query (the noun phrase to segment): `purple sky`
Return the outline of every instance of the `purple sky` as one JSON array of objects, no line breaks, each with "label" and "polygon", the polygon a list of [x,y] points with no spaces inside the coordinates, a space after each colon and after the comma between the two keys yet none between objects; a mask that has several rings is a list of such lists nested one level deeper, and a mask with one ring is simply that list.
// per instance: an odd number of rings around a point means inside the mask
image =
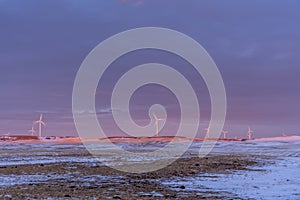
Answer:
[{"label": "purple sky", "polygon": [[[40,112],[44,113],[47,126],[44,130],[47,135],[76,135],[71,110],[73,81],[82,61],[95,46],[105,39],[115,34],[128,29],[147,26],[155,26],[169,28],[185,33],[203,45],[215,61],[223,77],[228,97],[228,111],[225,129],[229,130],[229,136],[244,136],[249,125],[255,130],[255,137],[274,136],[280,135],[284,132],[289,135],[300,135],[300,19],[300,0],[275,0],[263,1],[259,0],[243,1],[236,0],[214,1],[144,0],[107,0],[103,1],[89,0],[84,1],[74,0],[18,0],[0,0],[0,134],[8,132],[23,135],[31,126],[32,121],[37,119]],[[134,52],[120,58],[114,62],[101,81],[103,86],[98,88],[99,93],[96,100],[100,121],[112,135],[120,134],[113,124],[109,110],[109,95],[114,83],[125,71],[138,64],[156,62],[167,64],[178,70],[190,79],[200,100],[201,112],[201,121],[199,135],[203,135],[203,129],[209,120],[210,106],[208,94],[204,83],[200,81],[203,87],[194,86],[201,79],[185,61],[169,53],[152,50]],[[170,118],[162,134],[172,134],[178,121],[178,105],[172,94],[162,88],[157,94],[155,86],[148,86],[137,91],[132,102],[132,114],[135,119],[147,119],[147,106],[156,103],[166,104]]]}]

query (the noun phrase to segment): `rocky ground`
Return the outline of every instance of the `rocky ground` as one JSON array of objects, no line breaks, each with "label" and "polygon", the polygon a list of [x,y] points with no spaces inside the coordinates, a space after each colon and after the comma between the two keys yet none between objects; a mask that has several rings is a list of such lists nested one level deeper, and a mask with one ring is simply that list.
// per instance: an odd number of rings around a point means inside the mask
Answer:
[{"label": "rocky ground", "polygon": [[[234,155],[225,155],[221,156],[214,156],[203,158],[194,157],[186,158],[181,158],[171,165],[158,171],[144,174],[133,174],[117,171],[105,166],[97,164],[91,164],[72,162],[61,163],[6,166],[0,167],[0,182],[7,181],[13,182],[8,186],[0,186],[0,199],[97,199],[227,199],[227,197],[223,196],[218,192],[210,191],[203,192],[187,190],[185,185],[180,185],[174,189],[161,184],[161,180],[166,179],[175,180],[183,177],[215,175],[225,173],[231,173],[242,170],[253,170],[253,167],[263,165],[261,157],[254,156]],[[17,179],[10,179],[4,177],[13,177],[17,177]],[[19,180],[18,184],[12,183]]]}]

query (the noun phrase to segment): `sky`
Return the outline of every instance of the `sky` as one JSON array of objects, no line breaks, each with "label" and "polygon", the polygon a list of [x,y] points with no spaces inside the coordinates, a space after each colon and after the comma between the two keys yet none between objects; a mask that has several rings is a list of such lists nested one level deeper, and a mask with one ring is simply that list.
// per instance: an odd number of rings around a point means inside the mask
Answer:
[{"label": "sky", "polygon": [[[44,129],[45,135],[77,135],[72,116],[72,92],[74,80],[82,62],[91,50],[102,41],[115,34],[129,29],[149,26],[169,28],[186,34],[201,44],[211,56],[220,70],[226,89],[228,105],[225,127],[231,137],[245,137],[249,125],[255,131],[254,136],[259,137],[286,135],[300,135],[300,26],[300,0],[254,0],[248,1],[230,0],[222,1],[206,0],[200,1],[160,0],[88,0],[84,1],[74,0],[0,0],[0,133],[25,134],[31,127],[33,121],[38,119],[40,113],[44,113],[44,118],[47,125]],[[144,50],[130,53],[117,59],[110,67],[101,81],[97,90],[96,106],[99,121],[112,136],[122,134],[115,125],[111,115],[109,99],[114,84],[122,74],[137,64],[152,62],[167,64],[179,71],[189,79],[197,94],[201,110],[201,118],[199,136],[203,136],[210,117],[210,99],[204,82],[188,63],[173,54],[156,50]],[[165,88],[153,85],[140,88],[132,98],[131,105],[133,120],[142,125],[149,121],[148,114],[149,105],[160,103],[166,106],[168,113],[168,120],[162,132],[163,135],[172,135],[177,127],[179,113],[177,99]]]}]

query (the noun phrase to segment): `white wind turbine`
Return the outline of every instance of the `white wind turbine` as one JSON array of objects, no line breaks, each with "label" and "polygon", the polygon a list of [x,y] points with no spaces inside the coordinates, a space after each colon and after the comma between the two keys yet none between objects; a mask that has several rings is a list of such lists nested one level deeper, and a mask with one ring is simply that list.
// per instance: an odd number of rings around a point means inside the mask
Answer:
[{"label": "white wind turbine", "polygon": [[3,135],[8,136],[12,133],[8,132],[5,134]]},{"label": "white wind turbine", "polygon": [[287,137],[287,135],[284,130],[282,134],[283,137]]},{"label": "white wind turbine", "polygon": [[32,125],[32,129],[28,130],[29,133],[31,133],[32,137],[36,131],[34,129],[34,125]]},{"label": "white wind turbine", "polygon": [[162,118],[158,118],[155,114],[153,114],[154,119],[155,119],[156,133],[156,137],[160,136],[159,135],[159,121],[163,121],[166,120]]},{"label": "white wind turbine", "polygon": [[222,131],[223,135],[223,138],[226,139],[227,137],[227,133],[229,132],[224,130]]},{"label": "white wind turbine", "polygon": [[35,120],[35,124],[39,124],[39,137],[43,136],[42,135],[42,125],[46,126],[45,122],[42,120],[43,116],[43,114],[41,114],[40,117],[40,119],[36,121]]},{"label": "white wind turbine", "polygon": [[204,129],[206,132],[207,138],[210,138],[210,128],[209,127]]},{"label": "white wind turbine", "polygon": [[253,129],[252,131],[250,127],[248,127],[248,131],[247,136],[248,136],[248,140],[251,140],[252,138]]}]

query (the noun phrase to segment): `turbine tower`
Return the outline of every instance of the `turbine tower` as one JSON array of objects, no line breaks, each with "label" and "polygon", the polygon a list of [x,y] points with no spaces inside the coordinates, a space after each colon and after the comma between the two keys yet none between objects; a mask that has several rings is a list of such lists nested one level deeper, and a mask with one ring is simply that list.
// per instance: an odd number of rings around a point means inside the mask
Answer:
[{"label": "turbine tower", "polygon": [[159,121],[163,121],[166,120],[162,118],[158,118],[155,114],[153,114],[154,119],[155,119],[156,133],[156,137],[160,136],[159,135]]},{"label": "turbine tower", "polygon": [[32,137],[36,131],[34,129],[34,125],[32,125],[32,129],[28,130],[29,133],[31,133]]},{"label": "turbine tower", "polygon": [[227,133],[229,132],[224,130],[222,131],[224,139],[227,139]]},{"label": "turbine tower", "polygon": [[210,128],[209,127],[204,129],[206,132],[207,138],[210,138]]},{"label": "turbine tower", "polygon": [[252,134],[253,132],[249,126],[248,128],[248,135],[247,133],[248,137],[248,140],[251,140],[252,138]]},{"label": "turbine tower", "polygon": [[284,132],[282,135],[283,137],[287,137],[287,136]]},{"label": "turbine tower", "polygon": [[40,119],[36,121],[35,120],[35,124],[39,124],[39,137],[42,137],[42,125],[46,126],[45,122],[42,120],[43,116],[43,114],[40,114]]}]

